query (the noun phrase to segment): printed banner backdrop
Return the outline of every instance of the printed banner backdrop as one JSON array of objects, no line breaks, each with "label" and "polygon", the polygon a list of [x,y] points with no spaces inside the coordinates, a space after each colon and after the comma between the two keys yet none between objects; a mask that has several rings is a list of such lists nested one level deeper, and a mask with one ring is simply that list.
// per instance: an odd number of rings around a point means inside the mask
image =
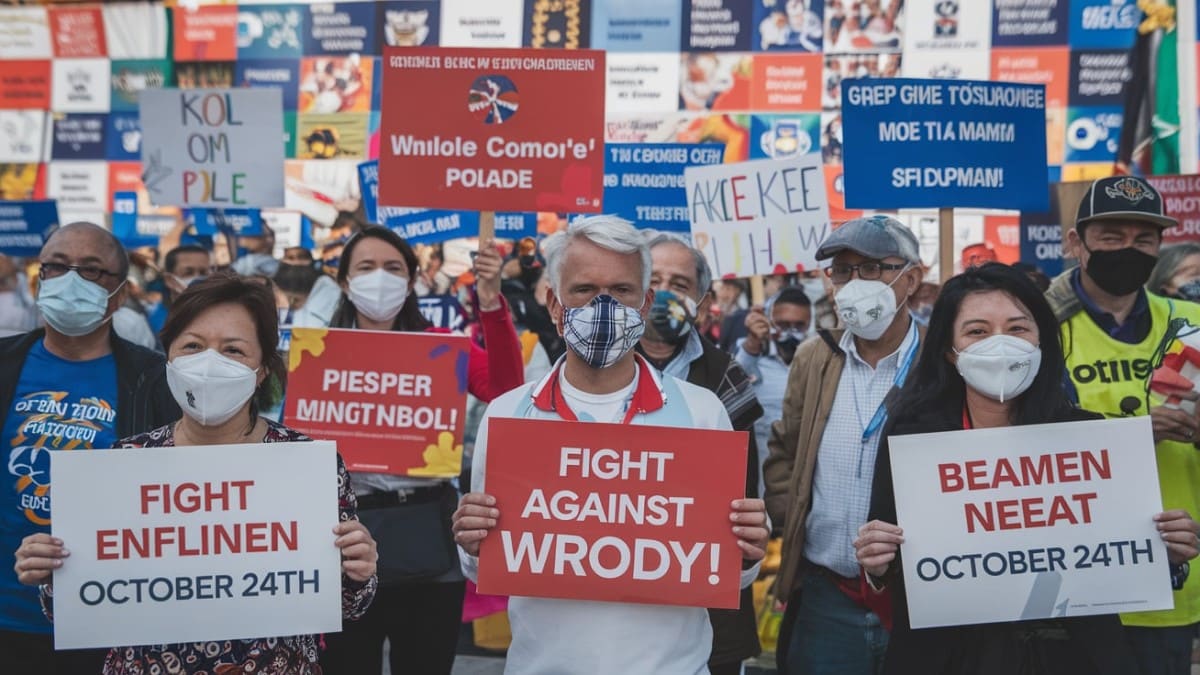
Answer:
[{"label": "printed banner backdrop", "polygon": [[[456,477],[460,474],[468,376],[469,341],[465,336],[330,329],[293,328],[290,348],[288,392],[284,415],[284,423],[315,438],[335,440],[349,470],[427,477]],[[405,361],[402,371],[381,365],[380,355],[421,355]]]},{"label": "printed banner backdrop", "polygon": [[730,503],[744,494],[745,432],[499,418],[487,421],[487,488],[501,513],[496,526],[481,544],[478,580],[480,593],[488,594],[729,608],[737,608],[742,555],[729,525]]},{"label": "printed banner backdrop", "polygon": [[129,449],[94,452],[50,452],[54,491],[52,534],[66,543],[73,555],[55,574],[55,648],[67,649],[227,640],[340,631],[342,626],[341,561],[332,530],[339,521],[336,446],[328,441],[192,447]]},{"label": "printed banner backdrop", "polygon": [[881,83],[869,81],[846,81],[842,83],[846,197],[847,206],[872,209],[962,207],[1046,209],[1045,116],[1045,87],[1037,85],[978,82],[949,83],[941,81],[904,79]]},{"label": "printed banner backdrop", "polygon": [[895,489],[898,525],[905,531],[901,554],[911,625],[916,628],[1170,609],[1173,605],[1165,546],[1151,517],[1162,510],[1150,419],[1143,417],[891,437],[892,478]]},{"label": "printed banner backdrop", "polygon": [[1147,179],[1162,195],[1166,214],[1178,220],[1180,225],[1163,231],[1163,240],[1165,244],[1200,240],[1200,175],[1182,175],[1178,176],[1158,176]]},{"label": "printed banner backdrop", "polygon": [[276,207],[284,205],[283,174],[283,128],[281,96],[278,90],[266,88],[223,90],[147,90],[140,96],[140,114],[142,122],[142,160],[145,167],[144,182],[154,204],[166,206],[244,207]]},{"label": "printed banner backdrop", "polygon": [[696,166],[685,169],[687,205],[694,245],[704,253],[716,278],[743,277],[762,274],[783,274],[815,268],[817,247],[830,231],[830,218],[820,157],[814,154],[787,160],[767,160],[712,166]]},{"label": "printed banner backdrop", "polygon": [[[319,240],[339,211],[355,207],[330,156],[357,163],[378,157],[389,146],[381,108],[384,47],[412,54],[414,48],[530,48],[562,58],[578,58],[580,48],[605,50],[605,99],[589,95],[589,105],[563,108],[560,97],[545,115],[552,123],[604,107],[606,141],[616,143],[721,143],[727,163],[819,153],[828,174],[840,171],[844,153],[841,82],[863,78],[926,77],[1045,84],[1046,158],[1049,175],[1078,180],[1111,174],[1125,115],[1125,82],[1146,79],[1129,51],[1140,28],[1153,26],[1159,16],[1146,22],[1135,0],[883,0],[868,2],[841,0],[409,0],[324,2],[275,0],[205,3],[109,3],[0,7],[0,163],[7,171],[0,198],[44,192],[50,160],[110,162],[109,176],[130,174],[128,163],[140,160],[138,121],[115,117],[137,113],[137,94],[146,89],[263,87],[281,91],[288,176],[282,205],[313,220]],[[107,115],[104,158],[51,152],[52,123],[45,113]],[[385,215],[402,215],[405,208],[478,209],[462,203],[414,204],[386,201]],[[561,203],[518,210],[554,210],[557,218],[589,209]],[[422,93],[395,92],[428,118]],[[41,123],[12,116],[20,110],[44,114]],[[842,193],[826,195],[839,221]],[[108,192],[132,185],[109,179]],[[363,117],[313,118],[305,116],[348,114]],[[455,93],[452,101],[459,108],[466,93]],[[522,89],[520,105],[532,106]],[[1196,45],[1181,45],[1181,56]]]},{"label": "printed banner backdrop", "polygon": [[[384,109],[381,133],[379,200],[384,205],[474,210],[600,212],[603,175],[603,108],[599,105],[580,106],[567,116],[561,113],[562,100],[602,102],[604,94],[604,54],[592,51],[559,52],[388,48],[384,61]],[[411,106],[410,91],[422,91],[423,105]]]}]

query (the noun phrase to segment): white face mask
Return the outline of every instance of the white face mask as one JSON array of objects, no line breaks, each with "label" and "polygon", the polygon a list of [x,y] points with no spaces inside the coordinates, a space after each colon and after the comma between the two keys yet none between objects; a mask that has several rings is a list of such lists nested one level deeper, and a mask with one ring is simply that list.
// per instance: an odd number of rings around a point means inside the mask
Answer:
[{"label": "white face mask", "polygon": [[799,283],[805,294],[809,299],[811,303],[815,304],[821,300],[826,296],[826,291],[824,283],[821,279],[813,278],[806,278]]},{"label": "white face mask", "polygon": [[876,280],[851,279],[835,295],[835,302],[839,316],[846,327],[855,336],[868,340],[878,340],[890,325],[897,312],[897,301],[891,287],[901,278],[903,271],[889,284]]},{"label": "white face mask", "polygon": [[353,277],[349,280],[347,295],[357,310],[370,320],[380,322],[391,321],[399,314],[409,295],[409,282],[407,277],[391,273],[384,269],[380,268],[371,272]]},{"label": "white face mask", "polygon": [[193,283],[205,279],[206,277],[202,275],[198,275],[186,277],[181,277],[174,275],[172,275],[175,281],[185,290]]},{"label": "white face mask", "polygon": [[240,363],[209,349],[199,353],[178,357],[167,363],[166,370],[168,386],[177,403],[186,415],[204,426],[217,426],[231,419],[253,396],[257,387],[256,371]]},{"label": "white face mask", "polygon": [[1040,348],[1021,338],[1002,334],[989,337],[973,344],[958,353],[957,369],[967,386],[988,397],[1002,402],[1020,395],[1026,391],[1034,380],[1040,368],[1041,358]]},{"label": "white face mask", "polygon": [[85,280],[74,269],[61,276],[40,281],[36,304],[48,324],[58,332],[67,336],[76,337],[91,334],[109,319],[108,310],[108,300],[119,291],[124,282],[113,293],[108,293],[97,283]]}]

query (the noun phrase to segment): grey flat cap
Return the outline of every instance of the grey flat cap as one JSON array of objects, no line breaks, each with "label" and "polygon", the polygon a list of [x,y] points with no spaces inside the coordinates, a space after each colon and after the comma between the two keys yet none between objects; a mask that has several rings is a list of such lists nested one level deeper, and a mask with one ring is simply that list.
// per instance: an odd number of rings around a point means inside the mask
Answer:
[{"label": "grey flat cap", "polygon": [[872,215],[848,221],[832,232],[821,244],[816,254],[817,260],[826,260],[845,250],[853,251],[865,257],[878,260],[890,257],[898,257],[914,264],[921,264],[918,241],[913,233],[904,225],[895,219],[884,215]]}]

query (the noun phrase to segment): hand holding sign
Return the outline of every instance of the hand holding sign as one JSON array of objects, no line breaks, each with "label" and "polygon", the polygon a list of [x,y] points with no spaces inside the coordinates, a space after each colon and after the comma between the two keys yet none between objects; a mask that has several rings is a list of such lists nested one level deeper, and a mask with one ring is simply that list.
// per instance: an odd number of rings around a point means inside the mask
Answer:
[{"label": "hand holding sign", "polygon": [[474,267],[480,311],[492,311],[500,308],[501,304],[499,300],[501,284],[501,269],[504,263],[494,239],[485,241],[481,239]]},{"label": "hand holding sign", "polygon": [[1185,510],[1173,510],[1155,515],[1154,519],[1166,545],[1169,562],[1173,565],[1178,565],[1186,561],[1196,558],[1200,553],[1200,527]]},{"label": "hand holding sign", "polygon": [[858,537],[853,543],[856,550],[856,557],[861,567],[871,576],[882,577],[886,572],[891,562],[895,560],[899,547],[903,542],[903,530],[896,525],[878,520],[874,520],[859,528]]},{"label": "hand holding sign", "polygon": [[34,586],[44,583],[51,578],[52,571],[62,566],[64,558],[69,557],[69,552],[64,546],[62,541],[45,533],[37,533],[25,537],[15,554],[16,562],[14,566],[18,579],[22,584]]},{"label": "hand holding sign", "polygon": [[489,530],[495,526],[499,517],[499,509],[493,508],[496,500],[491,495],[473,492],[463,495],[459,507],[452,516],[452,529],[455,541],[471,556],[478,556],[480,543],[487,535]]},{"label": "hand holding sign", "polygon": [[375,574],[378,557],[376,542],[362,523],[356,520],[340,522],[332,531],[338,536],[334,543],[341,550],[343,572],[351,579],[360,583],[365,583]]}]

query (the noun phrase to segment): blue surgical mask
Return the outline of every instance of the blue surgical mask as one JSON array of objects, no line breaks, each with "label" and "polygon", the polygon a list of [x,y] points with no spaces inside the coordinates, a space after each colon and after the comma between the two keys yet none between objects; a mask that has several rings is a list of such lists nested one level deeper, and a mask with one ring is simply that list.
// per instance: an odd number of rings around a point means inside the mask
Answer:
[{"label": "blue surgical mask", "polygon": [[37,300],[38,308],[48,324],[56,331],[64,335],[75,337],[91,334],[108,319],[108,300],[121,289],[108,293],[99,284],[85,280],[74,269],[61,276],[40,281]]},{"label": "blue surgical mask", "polygon": [[655,298],[650,310],[648,318],[653,330],[652,334],[656,334],[663,342],[673,345],[677,345],[685,340],[692,329],[697,310],[697,304],[694,300],[678,295],[672,291],[660,290],[655,292]]},{"label": "blue surgical mask", "polygon": [[609,367],[634,348],[642,336],[645,328],[644,320],[637,309],[626,306],[608,294],[601,294],[592,299],[586,306],[564,309],[563,328],[564,341],[571,350],[592,368],[597,369]]}]

